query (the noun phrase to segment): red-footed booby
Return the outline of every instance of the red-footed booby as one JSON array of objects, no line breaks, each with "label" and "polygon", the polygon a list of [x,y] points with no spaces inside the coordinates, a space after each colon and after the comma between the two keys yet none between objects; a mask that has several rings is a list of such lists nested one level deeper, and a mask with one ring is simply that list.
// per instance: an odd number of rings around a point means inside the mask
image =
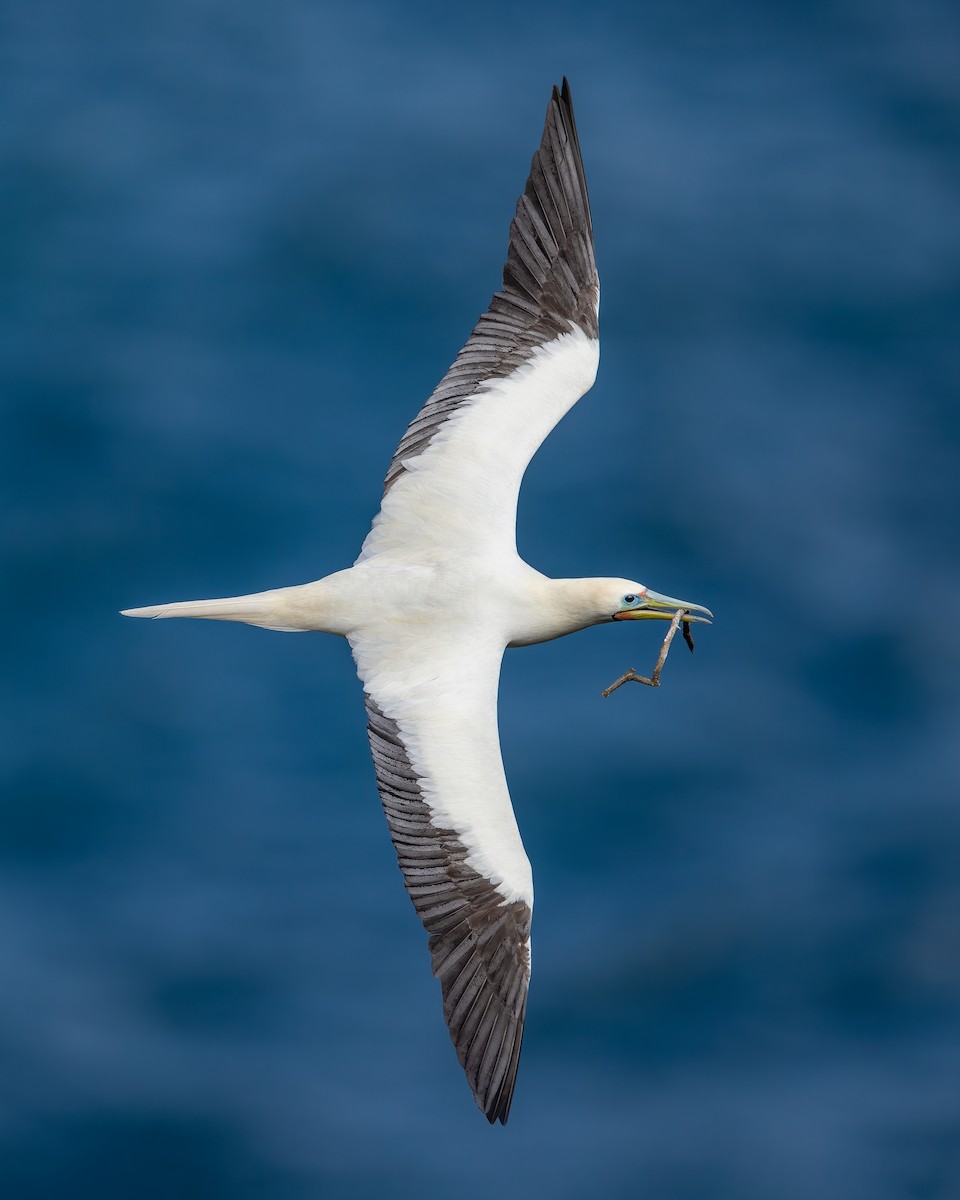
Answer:
[{"label": "red-footed booby", "polygon": [[551,429],[593,384],[597,371],[599,286],[588,197],[568,82],[552,92],[542,138],[511,226],[503,283],[447,373],[402,438],[390,465],[379,511],[354,566],[315,582],[243,596],[128,609],[123,615],[148,618],[189,617],[243,622],[275,630],[328,632],[348,639],[363,684],[377,785],[407,890],[428,933],[433,972],[441,981],[445,1019],[476,1102],[490,1122],[506,1123],[514,1092],[530,975],[532,872],[520,838],[503,770],[497,723],[497,692],[504,649],[547,641],[599,623],[658,618],[709,619],[710,611],[622,578],[550,579],[518,557],[515,534],[518,493],[526,466]]}]

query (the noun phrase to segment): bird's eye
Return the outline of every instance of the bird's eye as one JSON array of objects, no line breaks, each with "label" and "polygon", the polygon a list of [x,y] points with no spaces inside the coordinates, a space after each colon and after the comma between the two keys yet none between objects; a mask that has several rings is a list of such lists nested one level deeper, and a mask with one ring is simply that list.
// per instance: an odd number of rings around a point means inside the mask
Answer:
[{"label": "bird's eye", "polygon": [[623,597],[624,603],[629,604],[633,604],[637,601],[637,597],[633,594],[629,594]]}]

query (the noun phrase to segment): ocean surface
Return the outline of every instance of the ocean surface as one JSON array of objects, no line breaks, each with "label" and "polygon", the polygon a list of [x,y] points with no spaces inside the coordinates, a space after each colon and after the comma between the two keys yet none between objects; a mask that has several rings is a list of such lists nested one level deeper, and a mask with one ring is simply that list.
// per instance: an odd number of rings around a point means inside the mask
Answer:
[{"label": "ocean surface", "polygon": [[[947,0],[419,4],[228,0],[37,0],[0,14],[0,575],[4,680],[0,766],[0,1192],[8,1200],[268,1200],[548,1197],[552,1200],[956,1200],[960,1195],[960,503],[960,14]],[[392,449],[497,288],[510,218],[539,137],[550,87],[570,76],[592,199],[603,288],[601,376],[532,463],[520,501],[520,552],[550,575],[623,575],[714,609],[692,658],[677,641],[660,688],[598,693],[629,666],[650,670],[663,628],[607,626],[506,656],[501,697],[503,756],[537,884],[533,979],[517,1096],[508,1128],[489,1128],[474,1106],[449,1043],[422,933],[400,882],[368,759],[360,688],[345,643],[221,624],[123,621],[118,608],[304,582],[351,563],[375,511]]]}]

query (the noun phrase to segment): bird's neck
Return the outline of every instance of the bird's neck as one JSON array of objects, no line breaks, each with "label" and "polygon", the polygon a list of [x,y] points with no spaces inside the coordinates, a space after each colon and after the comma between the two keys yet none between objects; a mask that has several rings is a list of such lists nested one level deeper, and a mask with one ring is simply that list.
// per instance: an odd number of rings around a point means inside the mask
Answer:
[{"label": "bird's neck", "polygon": [[540,576],[537,585],[530,593],[529,626],[518,631],[509,644],[513,646],[527,645],[551,640],[611,619],[613,615],[604,611],[603,600],[609,589],[604,587],[605,581],[598,579],[556,579]]}]

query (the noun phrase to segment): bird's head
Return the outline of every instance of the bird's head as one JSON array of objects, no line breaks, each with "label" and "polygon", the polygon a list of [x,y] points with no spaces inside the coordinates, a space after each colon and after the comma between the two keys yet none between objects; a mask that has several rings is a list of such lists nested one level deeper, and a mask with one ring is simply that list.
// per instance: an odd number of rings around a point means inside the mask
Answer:
[{"label": "bird's head", "polygon": [[548,640],[594,625],[623,620],[655,619],[672,620],[677,611],[683,611],[683,623],[709,622],[713,615],[703,606],[659,594],[639,583],[617,578],[549,579],[542,578],[544,588],[533,593],[537,606],[529,624],[516,631],[510,641],[510,645],[525,645]]},{"label": "bird's head", "polygon": [[703,606],[657,593],[643,585],[624,580],[614,580],[612,584],[608,611],[612,620],[672,619],[678,610],[684,610],[683,621],[710,623],[713,614]]}]

